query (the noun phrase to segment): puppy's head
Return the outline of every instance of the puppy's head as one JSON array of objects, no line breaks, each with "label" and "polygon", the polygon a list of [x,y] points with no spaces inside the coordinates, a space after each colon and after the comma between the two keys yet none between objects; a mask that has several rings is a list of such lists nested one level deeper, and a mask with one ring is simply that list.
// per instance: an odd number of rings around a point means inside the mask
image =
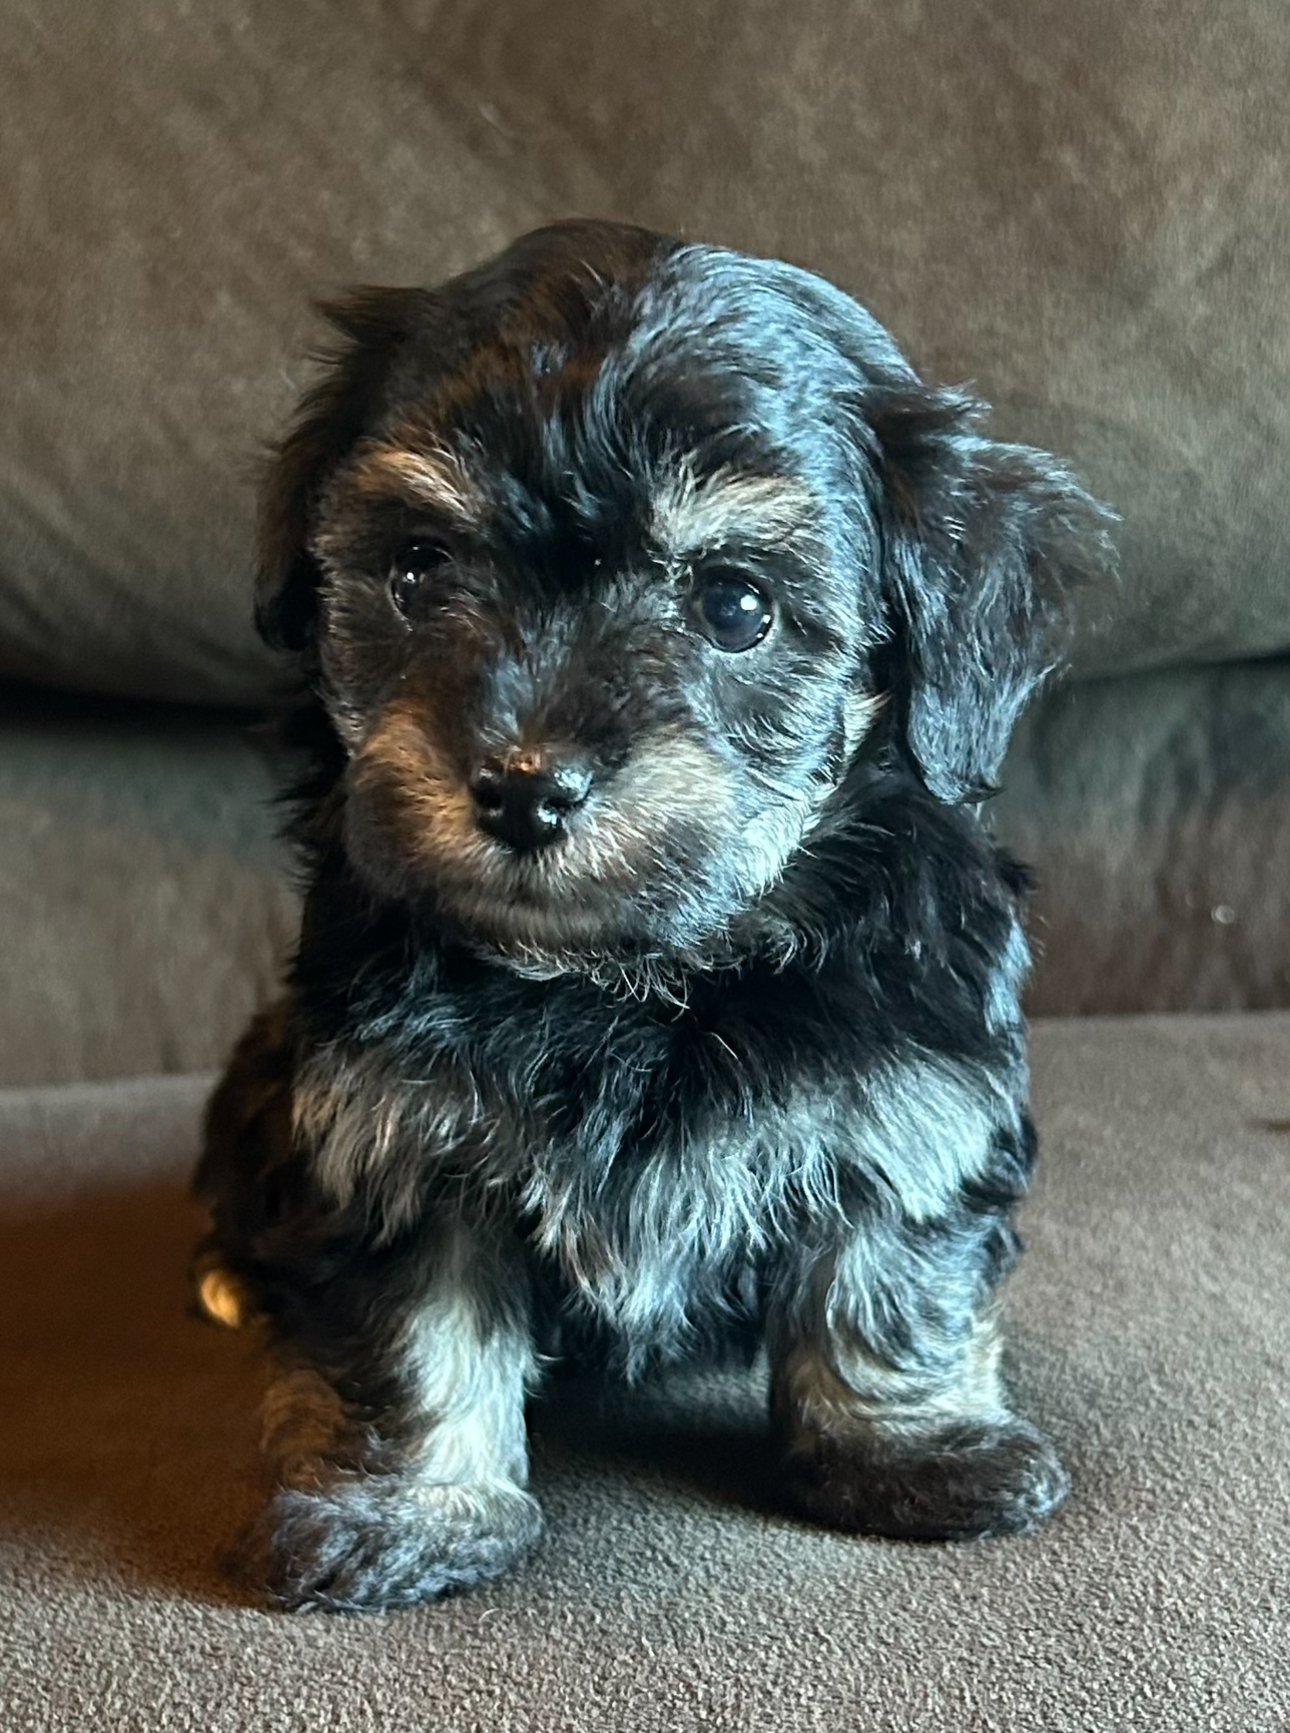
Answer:
[{"label": "puppy's head", "polygon": [[343,342],[279,452],[263,509],[259,620],[266,637],[303,657],[345,751],[343,839],[352,864],[379,894],[425,904],[472,939],[535,967],[574,968],[611,957],[681,953],[712,941],[781,880],[844,788],[857,754],[888,751],[943,802],[978,799],[995,777],[1016,715],[1041,674],[1061,579],[1103,548],[1098,509],[1050,458],[980,438],[971,400],[922,385],[880,327],[848,297],[799,269],[608,224],[566,224],[528,236],[492,262],[435,290],[367,290],[328,310]]}]

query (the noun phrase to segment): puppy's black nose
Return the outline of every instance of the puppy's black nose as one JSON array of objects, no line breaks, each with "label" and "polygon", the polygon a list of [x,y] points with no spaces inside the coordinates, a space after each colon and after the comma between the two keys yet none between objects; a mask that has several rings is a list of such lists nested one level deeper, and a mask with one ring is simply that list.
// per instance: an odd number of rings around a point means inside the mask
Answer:
[{"label": "puppy's black nose", "polygon": [[481,828],[521,852],[538,849],[557,840],[563,833],[568,818],[586,800],[593,779],[588,768],[574,760],[557,761],[541,753],[521,752],[485,759],[469,781]]}]

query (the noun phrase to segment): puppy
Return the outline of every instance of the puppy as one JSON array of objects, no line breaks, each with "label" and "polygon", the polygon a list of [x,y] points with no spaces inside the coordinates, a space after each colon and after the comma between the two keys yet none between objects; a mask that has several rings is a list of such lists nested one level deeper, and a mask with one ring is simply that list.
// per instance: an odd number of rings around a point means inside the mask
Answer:
[{"label": "puppy", "polygon": [[1017,1249],[1011,1218],[1034,1161],[1022,1019],[1024,873],[993,845],[981,816],[1017,715],[1047,668],[1063,585],[1107,559],[1104,514],[1051,458],[981,436],[976,402],[921,383],[881,327],[842,292],[802,270],[607,223],[545,228],[439,289],[366,289],[328,310],[342,341],[277,454],[263,510],[257,620],[268,641],[294,658],[309,696],[297,719],[309,764],[293,823],[308,890],[285,999],[253,1024],[212,1102],[197,1188],[214,1213],[196,1273],[206,1310],[228,1322],[264,1317],[278,1362],[264,1429],[273,1490],[257,1542],[261,1572],[278,1605],[360,1610],[412,1603],[494,1577],[537,1540],[541,1513],[528,1485],[524,1403],[550,1356],[593,1354],[629,1375],[752,1336],[764,1341],[785,1502],[839,1529],[924,1538],[1014,1533],[1042,1522],[1068,1490],[1054,1449],[1007,1404],[993,1296]]}]

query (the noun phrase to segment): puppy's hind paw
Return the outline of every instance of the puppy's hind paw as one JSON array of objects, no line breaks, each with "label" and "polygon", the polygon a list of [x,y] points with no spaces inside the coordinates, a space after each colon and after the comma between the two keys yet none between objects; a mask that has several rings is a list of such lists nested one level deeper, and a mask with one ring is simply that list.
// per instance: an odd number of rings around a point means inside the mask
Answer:
[{"label": "puppy's hind paw", "polygon": [[247,1544],[243,1564],[265,1587],[270,1603],[284,1610],[373,1611],[408,1606],[480,1585],[504,1571],[536,1543],[543,1527],[539,1505],[524,1489],[509,1483],[426,1483],[389,1476],[352,1477],[312,1489],[284,1488],[274,1496]]},{"label": "puppy's hind paw", "polygon": [[961,1423],[917,1444],[825,1437],[814,1439],[809,1452],[790,1458],[790,1485],[795,1502],[806,1514],[831,1527],[898,1538],[941,1540],[1022,1533],[1041,1526],[1057,1509],[1069,1493],[1070,1479],[1053,1448],[1037,1430],[1020,1420],[995,1424]]}]

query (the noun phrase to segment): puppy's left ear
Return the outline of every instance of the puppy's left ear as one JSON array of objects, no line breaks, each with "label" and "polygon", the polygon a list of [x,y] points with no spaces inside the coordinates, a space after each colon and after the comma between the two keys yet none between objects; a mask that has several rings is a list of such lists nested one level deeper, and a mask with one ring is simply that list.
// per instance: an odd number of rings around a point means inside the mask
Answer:
[{"label": "puppy's left ear", "polygon": [[325,371],[301,404],[294,424],[273,452],[260,497],[255,615],[260,634],[274,649],[305,650],[313,638],[321,573],[307,546],[318,498],[331,472],[361,436],[378,406],[390,368],[428,298],[425,291],[414,289],[360,288],[337,300],[320,304],[319,310],[339,335],[336,345],[315,355]]},{"label": "puppy's left ear", "polygon": [[1114,516],[1095,502],[1059,462],[1038,450],[986,440],[976,431],[983,407],[962,393],[926,388],[913,379],[876,386],[865,402],[871,456],[879,461],[879,497],[874,501],[883,545],[883,583],[895,630],[890,678],[910,751],[929,790],[947,804],[981,798],[993,792],[1014,725],[1029,696],[1062,657],[1070,589],[1114,568],[1109,528]]}]

